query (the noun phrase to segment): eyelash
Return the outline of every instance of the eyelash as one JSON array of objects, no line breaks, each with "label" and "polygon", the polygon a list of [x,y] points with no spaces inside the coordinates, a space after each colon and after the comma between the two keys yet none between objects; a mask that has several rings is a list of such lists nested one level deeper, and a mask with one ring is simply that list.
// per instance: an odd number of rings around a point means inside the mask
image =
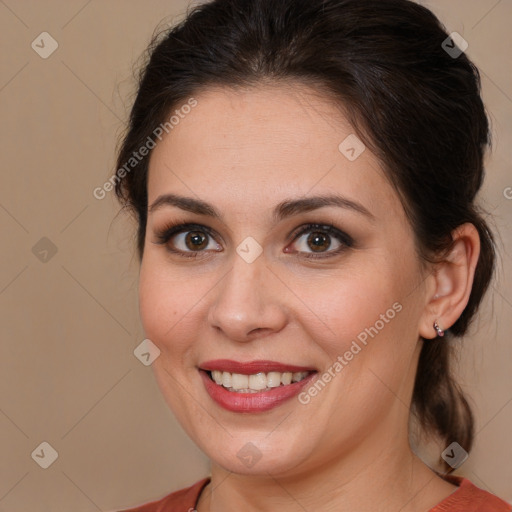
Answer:
[{"label": "eyelash", "polygon": [[[354,242],[352,238],[347,234],[333,226],[328,224],[312,224],[302,226],[293,232],[291,236],[293,237],[292,242],[294,242],[303,235],[309,232],[318,232],[332,236],[339,240],[342,245],[334,251],[316,254],[312,253],[306,253],[303,257],[309,259],[319,259],[333,257],[353,246]],[[171,223],[161,230],[155,233],[157,240],[155,243],[163,245],[168,244],[169,240],[175,235],[185,232],[198,231],[205,233],[209,237],[214,238],[214,234],[212,229],[203,225],[191,223],[181,223]],[[174,249],[167,247],[169,251],[185,258],[197,258],[203,251],[183,251]]]}]

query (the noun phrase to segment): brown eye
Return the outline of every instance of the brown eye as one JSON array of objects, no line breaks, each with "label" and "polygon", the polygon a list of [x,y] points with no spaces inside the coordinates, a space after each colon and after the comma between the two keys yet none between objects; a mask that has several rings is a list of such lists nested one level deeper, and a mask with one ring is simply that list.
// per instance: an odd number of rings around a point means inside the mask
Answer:
[{"label": "brown eye", "polygon": [[[352,238],[347,234],[331,225],[311,224],[301,228],[298,233],[294,236],[293,247],[294,245],[297,253],[302,253],[305,258],[318,258],[334,256],[353,246],[354,242]],[[286,252],[292,252],[287,249]]]},{"label": "brown eye", "polygon": [[166,244],[168,248],[176,252],[181,252],[186,253],[197,252],[195,253],[204,252],[208,249],[219,251],[220,247],[209,233],[197,229],[193,230],[183,230],[167,238]]},{"label": "brown eye", "polygon": [[201,232],[197,231],[191,231],[187,233],[185,239],[185,243],[188,249],[193,250],[201,250],[205,248],[208,244],[208,236]]},{"label": "brown eye", "polygon": [[155,233],[158,240],[156,243],[165,245],[170,252],[185,256],[197,256],[210,250],[218,251],[222,250],[221,246],[217,243],[210,229],[202,225],[186,223],[168,226],[161,231]]},{"label": "brown eye", "polygon": [[308,237],[306,242],[311,249],[316,252],[320,252],[329,249],[331,244],[330,240],[330,236],[320,232],[312,232]]}]

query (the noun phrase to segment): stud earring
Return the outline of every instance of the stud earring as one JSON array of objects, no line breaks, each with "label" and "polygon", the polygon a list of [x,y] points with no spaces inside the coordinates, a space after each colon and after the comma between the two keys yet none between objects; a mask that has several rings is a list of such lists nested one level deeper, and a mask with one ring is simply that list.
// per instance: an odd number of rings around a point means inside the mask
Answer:
[{"label": "stud earring", "polygon": [[442,329],[441,329],[436,320],[433,325],[436,332],[439,337],[443,337],[445,333],[446,332]]}]

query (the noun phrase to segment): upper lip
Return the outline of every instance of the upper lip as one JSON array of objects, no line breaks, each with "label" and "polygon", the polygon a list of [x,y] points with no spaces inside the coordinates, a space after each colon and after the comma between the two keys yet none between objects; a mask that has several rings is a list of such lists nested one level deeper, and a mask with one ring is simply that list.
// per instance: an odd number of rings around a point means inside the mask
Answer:
[{"label": "upper lip", "polygon": [[240,362],[232,360],[222,359],[207,361],[199,365],[200,370],[213,371],[215,370],[248,375],[259,373],[278,372],[284,373],[287,372],[293,372],[317,371],[311,367],[292,365],[274,361],[264,360],[257,360],[245,362]]}]

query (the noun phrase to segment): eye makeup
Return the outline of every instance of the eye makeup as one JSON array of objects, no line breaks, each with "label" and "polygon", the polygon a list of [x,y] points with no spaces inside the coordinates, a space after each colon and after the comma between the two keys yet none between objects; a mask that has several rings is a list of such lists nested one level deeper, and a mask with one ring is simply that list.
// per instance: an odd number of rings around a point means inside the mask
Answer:
[{"label": "eye makeup", "polygon": [[[310,233],[305,243],[312,242],[317,242],[322,239],[327,241],[327,248],[331,247],[332,243],[331,238],[337,240],[340,246],[336,249],[316,252],[299,251],[291,249],[289,245],[285,248],[284,252],[290,254],[299,254],[301,258],[314,259],[323,259],[336,256],[354,246],[354,241],[352,237],[343,231],[330,224],[316,223],[310,223],[297,227],[289,236],[292,241],[292,245],[303,236]],[[176,243],[171,243],[172,239],[183,233],[186,234],[195,233],[196,236],[195,241],[202,237],[207,240],[212,239],[218,244],[218,237],[213,229],[202,224],[194,223],[185,223],[177,221],[168,223],[161,229],[155,230],[156,244],[165,245],[168,251],[174,254],[187,258],[195,258],[211,251],[200,248],[196,250],[176,249]],[[217,252],[221,252],[223,249],[213,249]]]}]

